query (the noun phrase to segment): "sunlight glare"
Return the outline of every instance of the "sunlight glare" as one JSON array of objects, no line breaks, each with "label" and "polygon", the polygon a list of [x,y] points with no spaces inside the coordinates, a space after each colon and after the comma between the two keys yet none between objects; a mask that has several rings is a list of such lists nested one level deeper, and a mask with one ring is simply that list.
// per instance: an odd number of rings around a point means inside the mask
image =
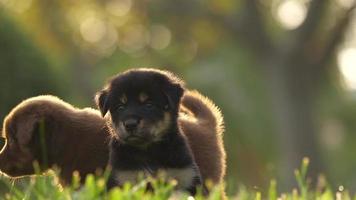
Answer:
[{"label": "sunlight glare", "polygon": [[336,3],[337,1],[337,5],[338,3],[341,7],[346,8],[350,8],[353,4],[355,0],[337,0]]},{"label": "sunlight glare", "polygon": [[337,59],[339,68],[345,82],[347,89],[354,90],[356,90],[356,48],[349,48],[341,50],[338,54],[338,58]]},{"label": "sunlight glare", "polygon": [[26,11],[30,8],[32,4],[32,0],[0,0],[0,6],[2,5],[6,8],[13,11],[18,13],[22,13]]},{"label": "sunlight glare", "polygon": [[105,36],[106,32],[106,27],[104,21],[99,19],[95,17],[89,17],[82,22],[80,26],[80,31],[82,35],[83,39],[89,42],[95,43],[99,41]]},{"label": "sunlight glare", "polygon": [[130,0],[110,0],[112,1],[108,1],[106,5],[106,8],[108,12],[115,16],[123,16],[129,13],[130,10],[132,5],[132,1]]},{"label": "sunlight glare", "polygon": [[128,27],[120,34],[120,38],[119,45],[120,49],[127,53],[134,53],[139,51],[143,49],[148,44],[149,40],[149,35],[146,29],[143,25],[139,24],[135,24],[137,25],[132,25]]},{"label": "sunlight glare", "polygon": [[304,20],[306,16],[306,12],[307,10],[303,2],[296,0],[288,0],[284,1],[278,6],[277,11],[277,19],[284,28],[289,29],[294,29],[301,25],[301,24]]},{"label": "sunlight glare", "polygon": [[97,53],[101,55],[110,56],[115,50],[117,48],[118,34],[116,29],[112,24],[108,23],[107,25],[106,23],[106,33],[104,37],[95,45],[97,48]]},{"label": "sunlight glare", "polygon": [[153,25],[152,27],[151,25],[150,36],[150,45],[153,49],[160,50],[166,48],[169,44],[171,40],[171,32],[166,26],[160,25]]}]

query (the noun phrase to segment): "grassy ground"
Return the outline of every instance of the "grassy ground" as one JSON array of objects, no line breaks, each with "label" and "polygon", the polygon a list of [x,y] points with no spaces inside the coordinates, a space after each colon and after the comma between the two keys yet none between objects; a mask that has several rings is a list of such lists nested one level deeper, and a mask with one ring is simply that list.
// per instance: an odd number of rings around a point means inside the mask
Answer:
[{"label": "grassy ground", "polygon": [[[54,173],[44,176],[36,176],[25,179],[17,180],[12,180],[3,176],[0,177],[0,199],[13,200],[30,200],[34,199],[43,200],[92,200],[96,199],[115,200],[133,200],[150,199],[154,200],[177,199],[194,199],[183,193],[174,192],[174,182],[167,183],[157,180],[153,181],[154,192],[145,192],[145,187],[147,180],[143,180],[139,184],[132,186],[128,184],[121,188],[115,188],[109,191],[105,191],[105,175],[98,177],[91,175],[87,176],[84,185],[80,186],[78,176],[74,174],[74,179],[71,186],[61,187],[58,183],[58,179]],[[298,181],[298,189],[295,189],[289,193],[282,194],[278,194],[276,185],[276,181],[272,180],[267,194],[263,194],[258,191],[250,191],[241,186],[238,193],[233,197],[229,197],[229,199],[250,200],[259,200],[263,199],[276,200],[305,200],[309,199],[322,200],[347,200],[352,199],[356,200],[356,196],[352,198],[347,190],[340,188],[338,192],[334,192],[324,184],[323,186],[319,186],[314,190],[309,190],[309,186],[306,177],[309,160],[304,158],[301,168],[295,172],[297,183]],[[213,188],[209,197],[202,197],[202,195],[197,195],[195,199],[200,200],[205,199],[216,200],[221,199],[219,188]]]}]

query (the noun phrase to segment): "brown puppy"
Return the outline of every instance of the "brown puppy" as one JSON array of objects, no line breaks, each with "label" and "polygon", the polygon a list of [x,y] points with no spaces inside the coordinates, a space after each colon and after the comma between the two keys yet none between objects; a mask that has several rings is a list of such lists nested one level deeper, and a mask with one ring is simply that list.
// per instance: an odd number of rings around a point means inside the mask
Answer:
[{"label": "brown puppy", "polygon": [[[55,165],[59,166],[61,169],[60,179],[62,183],[70,183],[73,171],[78,170],[82,177],[89,173],[94,173],[96,168],[104,168],[108,160],[108,151],[107,146],[109,133],[107,129],[103,127],[105,123],[104,119],[100,116],[100,112],[92,109],[77,109],[57,98],[52,96],[41,96],[28,99],[21,103],[12,110],[4,120],[3,130],[3,135],[7,141],[6,145],[0,153],[0,171],[14,177],[34,174],[33,165],[33,160],[38,160],[42,170],[47,170],[42,161],[41,144],[38,130],[41,119],[45,122],[44,126],[46,134],[51,135],[52,141],[46,137],[45,143],[47,148],[48,162],[48,167]],[[216,184],[220,183],[225,173],[225,153],[222,140],[223,126],[223,122],[221,114],[214,104],[207,98],[196,92],[186,91],[182,99],[181,113],[179,119],[181,126],[187,137],[197,163],[199,167],[204,180],[211,180]]]},{"label": "brown puppy", "polygon": [[107,138],[108,134],[105,124],[98,111],[90,108],[78,109],[54,96],[39,96],[25,100],[13,109],[6,117],[3,124],[3,135],[6,139],[6,144],[0,154],[0,170],[7,175],[14,177],[34,174],[33,161],[38,160],[42,172],[53,166],[57,166],[61,169],[60,174],[60,179],[62,183],[70,183],[74,171],[78,170],[81,177],[94,172],[98,168],[105,168],[108,159]]},{"label": "brown puppy", "polygon": [[181,110],[179,120],[180,126],[186,137],[194,155],[197,164],[199,168],[203,179],[212,181],[214,184],[218,184],[222,182],[226,171],[226,155],[222,138],[224,130],[224,124],[222,115],[218,107],[209,99],[196,91],[186,91],[182,99],[181,106]]}]

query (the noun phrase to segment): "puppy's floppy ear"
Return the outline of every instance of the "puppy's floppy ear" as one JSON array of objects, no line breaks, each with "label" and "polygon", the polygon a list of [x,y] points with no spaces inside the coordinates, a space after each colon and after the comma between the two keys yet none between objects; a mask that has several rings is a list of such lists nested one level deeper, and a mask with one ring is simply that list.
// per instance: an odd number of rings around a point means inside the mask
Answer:
[{"label": "puppy's floppy ear", "polygon": [[170,108],[177,108],[181,98],[183,96],[184,90],[181,84],[170,84],[170,85],[166,87],[163,89],[163,93],[166,95],[169,105]]},{"label": "puppy's floppy ear", "polygon": [[95,100],[96,103],[103,117],[105,116],[109,109],[109,95],[107,89],[105,89],[101,91],[96,93]]},{"label": "puppy's floppy ear", "polygon": [[32,115],[28,115],[28,116],[19,120],[10,122],[8,121],[4,122],[6,123],[6,128],[5,128],[7,132],[7,138],[11,138],[15,140],[21,145],[27,145],[31,140],[34,134],[35,129],[42,119],[38,118],[37,117]]}]

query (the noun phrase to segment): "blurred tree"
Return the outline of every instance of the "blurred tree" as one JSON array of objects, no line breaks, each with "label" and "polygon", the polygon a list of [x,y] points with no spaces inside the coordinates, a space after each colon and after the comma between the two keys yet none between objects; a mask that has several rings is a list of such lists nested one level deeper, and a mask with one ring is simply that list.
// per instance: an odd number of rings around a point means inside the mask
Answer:
[{"label": "blurred tree", "polygon": [[280,154],[282,158],[280,163],[281,175],[286,182],[285,186],[291,186],[293,179],[292,172],[304,155],[311,158],[312,164],[311,174],[315,177],[316,173],[322,172],[326,170],[319,152],[316,136],[318,131],[316,127],[316,99],[320,94],[321,87],[326,81],[330,81],[330,72],[335,72],[334,66],[335,52],[337,48],[341,43],[356,4],[351,5],[348,9],[342,10],[335,16],[335,9],[332,2],[321,0],[313,0],[308,3],[308,9],[304,22],[296,29],[276,34],[272,32],[266,16],[267,11],[263,4],[256,0],[247,0],[242,2],[240,16],[213,15],[212,19],[221,23],[235,35],[238,42],[245,43],[244,47],[250,50],[256,62],[255,66],[260,72],[264,78],[266,89],[270,95],[271,107],[273,108],[275,128],[279,141]]},{"label": "blurred tree", "polygon": [[0,72],[1,76],[0,83],[1,88],[0,97],[1,101],[0,108],[0,118],[3,119],[10,109],[20,102],[22,100],[29,97],[42,94],[60,94],[59,84],[56,80],[54,72],[50,67],[51,63],[46,55],[43,53],[34,45],[29,37],[15,25],[13,21],[7,17],[5,12],[1,11],[0,16],[1,25],[0,32]]},{"label": "blurred tree", "polygon": [[[336,22],[326,25],[333,27],[328,30],[323,27],[334,11],[331,7],[330,2],[322,0],[314,0],[309,3],[307,14],[305,20],[297,29],[287,32],[283,35],[276,38],[271,39],[271,35],[266,29],[266,25],[264,21],[261,17],[261,8],[257,1],[246,1],[246,5],[247,17],[239,28],[236,23],[232,23],[233,30],[238,31],[245,30],[249,34],[239,34],[247,37],[248,44],[255,53],[261,72],[266,79],[266,88],[271,96],[272,105],[275,115],[276,130],[278,135],[282,159],[280,169],[284,169],[281,174],[286,179],[289,186],[293,179],[290,172],[304,156],[310,157],[313,163],[311,173],[315,175],[326,170],[320,156],[316,136],[317,130],[315,121],[316,117],[316,102],[322,85],[329,80],[332,70],[335,52],[342,39],[350,20],[352,11],[355,9],[355,4],[336,17]],[[234,19],[227,19],[230,21]]]}]

